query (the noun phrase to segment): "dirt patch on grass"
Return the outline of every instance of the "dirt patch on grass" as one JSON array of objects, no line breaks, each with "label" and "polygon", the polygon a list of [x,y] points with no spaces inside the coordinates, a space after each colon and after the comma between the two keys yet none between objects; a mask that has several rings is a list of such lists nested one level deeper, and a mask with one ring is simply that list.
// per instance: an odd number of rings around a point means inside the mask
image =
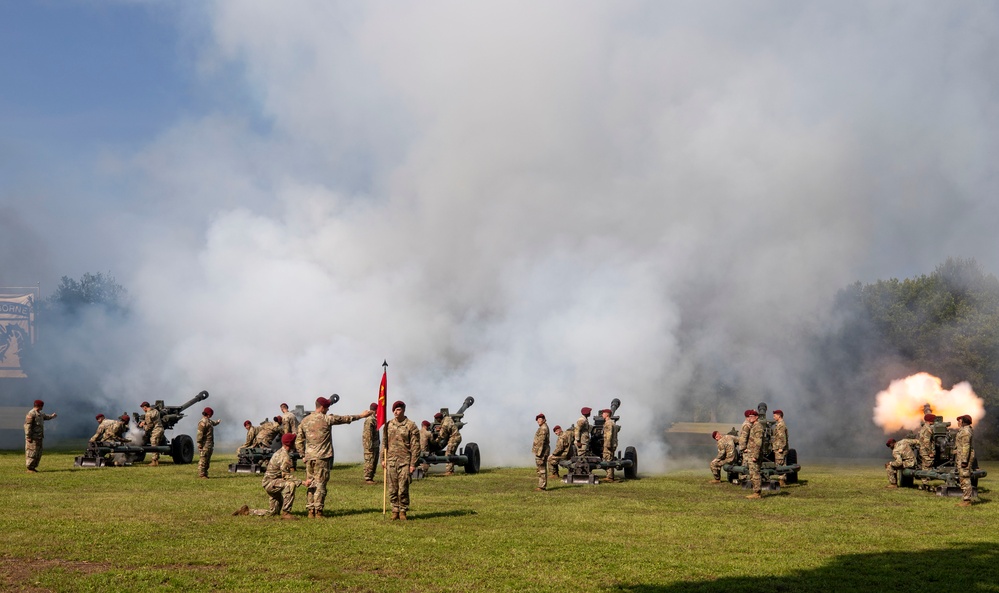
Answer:
[{"label": "dirt patch on grass", "polygon": [[33,559],[0,557],[0,590],[27,593],[42,593],[50,590],[35,585],[35,574],[54,569],[61,569],[68,572],[83,574],[90,574],[109,570],[111,565],[107,563],[97,563],[82,561],[71,561],[44,559],[37,558]]}]

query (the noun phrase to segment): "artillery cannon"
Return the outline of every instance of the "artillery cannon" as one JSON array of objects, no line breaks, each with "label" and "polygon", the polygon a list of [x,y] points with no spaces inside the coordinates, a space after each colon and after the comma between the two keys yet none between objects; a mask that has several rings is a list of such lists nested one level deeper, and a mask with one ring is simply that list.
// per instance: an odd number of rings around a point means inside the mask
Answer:
[{"label": "artillery cannon", "polygon": [[[237,462],[229,464],[229,473],[265,473],[268,464],[273,454],[280,446],[280,431],[271,443],[264,446],[242,447],[237,450]],[[298,404],[291,411],[301,423],[307,414],[304,405]],[[295,449],[290,454],[294,467],[297,467],[297,461],[302,458]],[[332,404],[336,404],[341,397],[337,394],[332,394],[328,398]]]},{"label": "artillery cannon", "polygon": [[[763,490],[780,491],[780,477],[784,476],[785,484],[793,484],[798,482],[798,473],[800,469],[797,459],[797,453],[795,449],[789,448],[786,455],[785,465],[777,465],[771,443],[775,421],[765,419],[768,408],[766,403],[760,402],[756,408],[759,415],[758,423],[764,427],[760,469]],[[743,459],[743,451],[737,450],[735,463],[723,465],[722,470],[726,472],[728,481],[735,484],[740,484],[745,488],[751,487],[750,481],[745,477],[749,474],[748,460]],[[729,434],[738,437],[738,433],[734,428]]]},{"label": "artillery cannon", "polygon": [[[916,456],[916,465],[912,468],[902,468],[898,469],[897,484],[902,487],[915,487],[915,478],[942,481],[934,490],[937,496],[959,496],[963,494],[960,485],[959,471],[955,464],[954,453],[956,430],[950,428],[951,422],[944,422],[942,416],[936,416],[932,426],[933,457],[931,469],[922,469],[922,455],[918,448],[914,448]],[[973,492],[973,496],[977,496],[977,487],[979,479],[987,476],[987,472],[979,468],[978,459],[973,457],[971,465],[971,480]],[[908,438],[916,438],[914,434]]]},{"label": "artillery cannon", "polygon": [[[429,451],[423,451],[417,465],[431,465],[451,463],[464,468],[466,474],[478,474],[480,467],[480,452],[477,444],[473,442],[467,443],[457,454],[447,455],[446,450],[447,443],[438,443],[438,436],[443,418],[450,417],[459,431],[467,424],[463,420],[463,416],[466,410],[474,404],[474,398],[470,396],[465,398],[463,404],[456,412],[450,413],[447,407],[439,409],[442,416],[442,421],[435,421],[431,428],[432,437]],[[425,476],[422,468],[418,467],[413,477],[419,479]]]},{"label": "artillery cannon", "polygon": [[[141,444],[106,442],[90,443],[84,455],[76,457],[74,465],[80,467],[100,467],[112,464],[125,466],[141,462],[147,453],[157,453],[170,455],[176,464],[188,464],[192,462],[195,448],[193,439],[187,435],[180,435],[157,446],[151,445],[145,436]],[[160,411],[164,430],[173,429],[180,420],[186,416],[183,412],[195,404],[208,398],[210,393],[202,391],[191,399],[178,406],[166,406],[162,400],[157,400],[152,407]],[[138,413],[133,413],[132,417],[137,426],[141,419]]]},{"label": "artillery cannon", "polygon": [[[562,466],[568,468],[568,474],[562,479],[565,484],[597,484],[597,478],[593,473],[593,469],[612,470],[623,470],[626,479],[638,479],[638,460],[637,449],[633,446],[626,447],[623,454],[618,450],[612,460],[603,460],[604,438],[603,434],[605,421],[601,414],[596,414],[593,418],[587,450],[581,453],[576,450],[573,444],[571,457],[558,463]],[[615,423],[615,432],[620,431],[619,418],[616,414],[621,402],[615,397],[610,403],[611,418]]]}]

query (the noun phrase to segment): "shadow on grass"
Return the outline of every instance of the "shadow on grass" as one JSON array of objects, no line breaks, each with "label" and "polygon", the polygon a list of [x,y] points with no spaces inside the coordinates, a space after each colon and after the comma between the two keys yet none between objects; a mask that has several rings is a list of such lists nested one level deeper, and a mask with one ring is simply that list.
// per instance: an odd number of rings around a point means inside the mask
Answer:
[{"label": "shadow on grass", "polygon": [[358,515],[377,513],[383,513],[381,508],[370,507],[372,508],[354,509],[348,509],[331,511],[327,511],[327,516],[331,518],[344,517]]},{"label": "shadow on grass", "polygon": [[937,592],[994,590],[999,577],[999,548],[991,543],[974,543],[918,552],[889,552],[838,556],[825,566],[812,570],[798,571],[785,576],[761,576],[727,577],[709,581],[679,583],[670,585],[642,584],[618,585],[610,590],[640,593],[751,592],[771,591],[872,592],[907,592],[918,591]]},{"label": "shadow on grass", "polygon": [[422,520],[443,517],[457,517],[471,515],[475,515],[476,511],[468,509],[460,509],[456,510],[414,514],[410,513],[407,516],[408,520]]}]

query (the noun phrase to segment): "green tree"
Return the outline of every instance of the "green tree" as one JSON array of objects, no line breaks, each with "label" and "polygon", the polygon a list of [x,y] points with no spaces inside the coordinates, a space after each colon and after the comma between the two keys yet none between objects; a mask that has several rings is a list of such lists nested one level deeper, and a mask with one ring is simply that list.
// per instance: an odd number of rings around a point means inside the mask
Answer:
[{"label": "green tree", "polygon": [[124,312],[127,308],[126,303],[127,291],[122,285],[118,284],[110,272],[106,274],[100,272],[96,274],[86,273],[77,280],[63,276],[58,287],[46,300],[46,304],[50,307],[71,315],[78,312],[82,308],[86,306],[99,306],[109,311]]}]

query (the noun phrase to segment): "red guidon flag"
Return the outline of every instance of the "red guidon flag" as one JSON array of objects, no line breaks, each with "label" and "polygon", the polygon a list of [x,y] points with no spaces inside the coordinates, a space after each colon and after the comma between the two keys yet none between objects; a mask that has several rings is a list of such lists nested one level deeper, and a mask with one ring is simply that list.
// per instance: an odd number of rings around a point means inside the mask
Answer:
[{"label": "red guidon flag", "polygon": [[377,403],[376,420],[376,424],[379,429],[386,423],[386,414],[387,382],[387,368],[383,373],[380,385]]}]

